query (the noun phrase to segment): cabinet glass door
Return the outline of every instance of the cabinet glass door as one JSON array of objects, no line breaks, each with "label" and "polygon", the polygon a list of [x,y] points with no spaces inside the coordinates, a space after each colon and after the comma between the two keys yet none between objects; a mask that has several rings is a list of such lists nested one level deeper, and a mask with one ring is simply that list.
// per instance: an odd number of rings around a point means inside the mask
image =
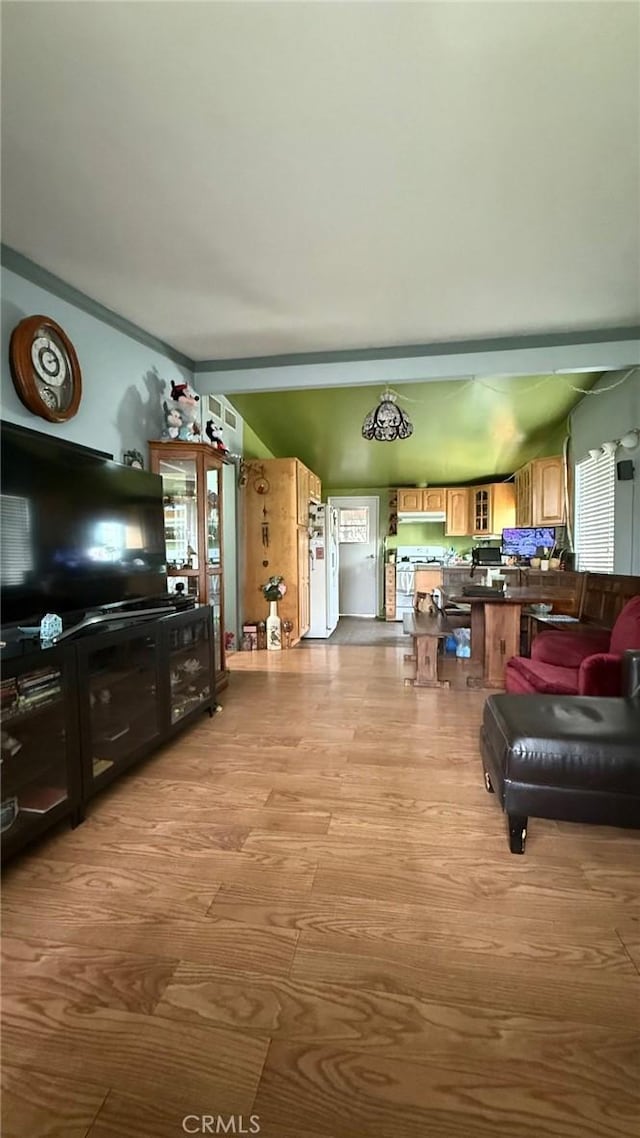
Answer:
[{"label": "cabinet glass door", "polygon": [[89,696],[88,722],[91,771],[94,780],[109,772],[113,773],[113,768],[127,763],[131,756],[140,750],[160,733],[157,688],[157,641],[155,635],[145,635],[140,631],[89,652],[87,658]]},{"label": "cabinet glass door", "polygon": [[16,848],[28,840],[31,834],[43,828],[44,817],[57,809],[58,815],[70,807],[67,722],[64,693],[64,666],[54,658],[50,665],[38,660],[38,665],[11,675],[11,664],[4,667],[1,685],[2,727],[0,742],[2,773],[2,799],[0,809],[0,823],[3,853]]},{"label": "cabinet glass door", "polygon": [[475,532],[480,533],[489,532],[489,492],[486,490],[477,490],[475,494]]},{"label": "cabinet glass door", "polygon": [[221,641],[222,633],[222,593],[221,589],[222,579],[220,574],[209,574],[209,603],[211,608],[214,634],[214,659],[216,672],[222,671],[224,666],[223,646]]},{"label": "cabinet glass door", "polygon": [[174,724],[195,709],[206,703],[211,696],[211,652],[209,619],[205,617],[172,629],[169,633],[170,695],[171,723]]},{"label": "cabinet glass door", "polygon": [[212,612],[214,635],[215,670],[219,674],[224,668],[224,657],[222,607],[221,512],[220,507],[221,476],[219,468],[206,470],[206,482],[207,498],[206,523],[208,594],[208,599]]},{"label": "cabinet glass door", "polygon": [[198,562],[198,508],[196,459],[170,456],[159,460],[158,469],[163,481],[163,494],[167,566],[170,578],[168,585],[171,592],[178,583],[185,586],[184,590],[197,598],[198,582],[197,578]]}]

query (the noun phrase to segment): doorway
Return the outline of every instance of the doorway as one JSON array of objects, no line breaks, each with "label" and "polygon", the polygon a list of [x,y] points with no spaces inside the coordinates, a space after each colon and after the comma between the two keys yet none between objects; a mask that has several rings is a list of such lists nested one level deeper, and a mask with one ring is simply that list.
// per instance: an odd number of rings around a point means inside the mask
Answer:
[{"label": "doorway", "polygon": [[332,497],[328,501],[336,509],[339,549],[339,616],[376,618],[379,611],[379,554],[378,545],[379,523],[379,500],[377,496]]}]

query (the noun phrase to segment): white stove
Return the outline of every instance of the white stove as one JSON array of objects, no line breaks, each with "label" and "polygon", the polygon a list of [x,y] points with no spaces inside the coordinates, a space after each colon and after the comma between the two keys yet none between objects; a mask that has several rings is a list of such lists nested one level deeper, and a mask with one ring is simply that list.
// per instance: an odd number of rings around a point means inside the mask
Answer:
[{"label": "white stove", "polygon": [[396,609],[395,620],[402,620],[405,613],[413,609],[415,590],[415,573],[418,566],[426,568],[438,568],[444,564],[445,548],[441,546],[399,546],[396,550]]}]

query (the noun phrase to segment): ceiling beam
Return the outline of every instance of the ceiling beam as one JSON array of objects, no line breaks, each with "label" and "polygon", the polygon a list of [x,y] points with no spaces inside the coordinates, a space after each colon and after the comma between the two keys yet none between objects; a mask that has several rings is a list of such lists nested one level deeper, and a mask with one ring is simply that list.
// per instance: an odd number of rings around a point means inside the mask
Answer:
[{"label": "ceiling beam", "polygon": [[428,345],[405,348],[371,349],[364,352],[318,353],[308,356],[291,356],[228,361],[202,361],[194,364],[198,390],[222,394],[247,393],[335,387],[417,383],[478,377],[517,376],[616,370],[640,364],[640,327],[589,332]]}]

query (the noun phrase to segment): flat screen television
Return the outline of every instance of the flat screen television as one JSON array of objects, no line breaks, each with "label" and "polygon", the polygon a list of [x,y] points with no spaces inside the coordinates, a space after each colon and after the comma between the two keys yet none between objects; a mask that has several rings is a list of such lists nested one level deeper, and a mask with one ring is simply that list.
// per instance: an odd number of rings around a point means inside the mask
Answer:
[{"label": "flat screen television", "polygon": [[45,612],[76,613],[107,604],[166,594],[166,565],[161,476],[119,464],[95,452],[43,434],[2,423],[0,500],[1,512],[0,545],[0,578],[3,624],[37,623]]},{"label": "flat screen television", "polygon": [[539,548],[547,548],[551,550],[555,544],[555,527],[522,527],[520,528],[507,528],[502,531],[502,553],[506,556],[514,556],[525,559],[535,556]]}]

